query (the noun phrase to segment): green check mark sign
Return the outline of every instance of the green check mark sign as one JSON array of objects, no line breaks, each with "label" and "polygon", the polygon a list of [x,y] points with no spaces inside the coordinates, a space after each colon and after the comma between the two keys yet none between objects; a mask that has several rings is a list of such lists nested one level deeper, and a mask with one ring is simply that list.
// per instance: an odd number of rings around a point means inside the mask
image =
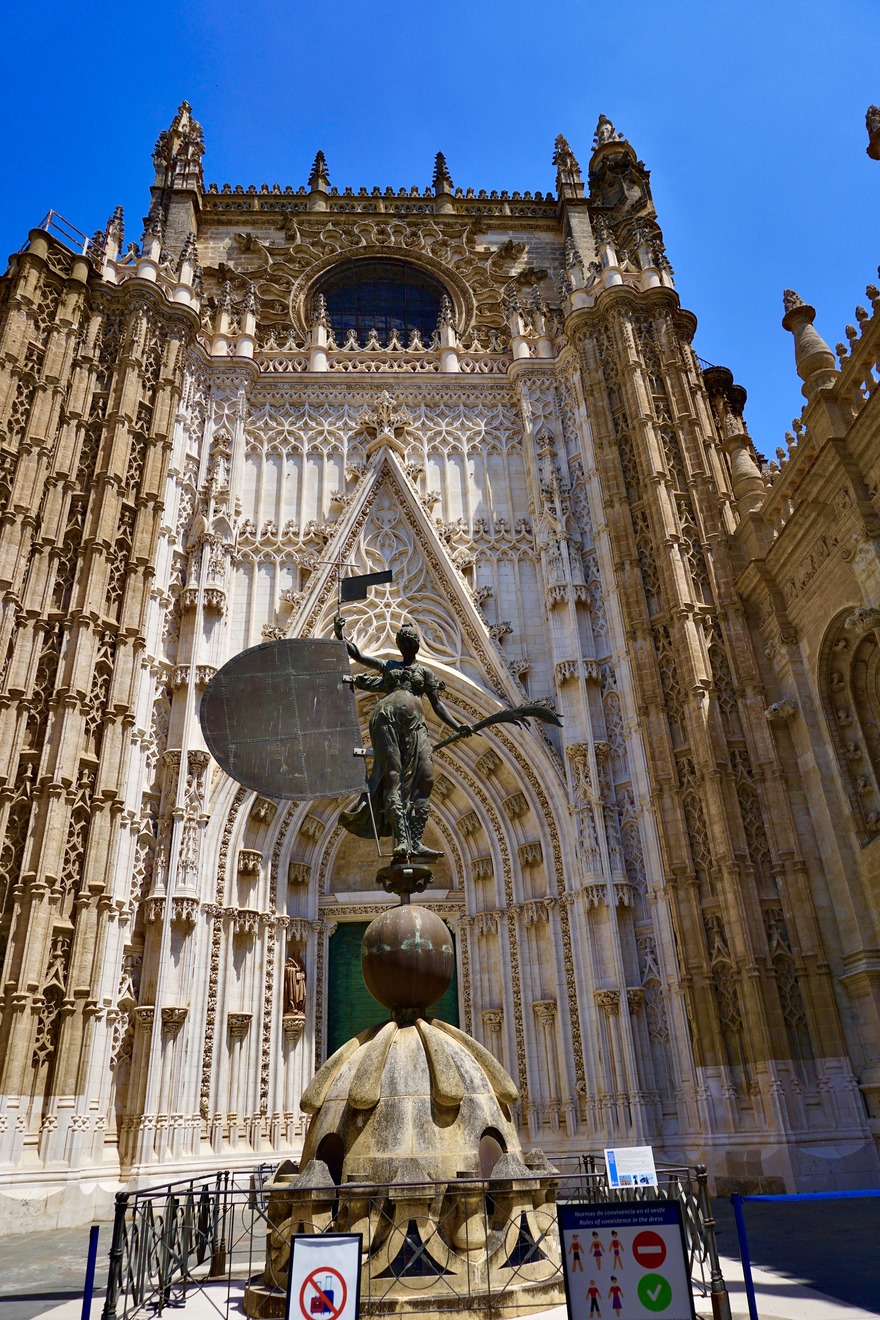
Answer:
[{"label": "green check mark sign", "polygon": [[649,1273],[642,1277],[638,1284],[637,1289],[639,1300],[647,1310],[658,1313],[668,1308],[672,1300],[672,1289],[670,1284],[664,1276],[656,1273]]}]

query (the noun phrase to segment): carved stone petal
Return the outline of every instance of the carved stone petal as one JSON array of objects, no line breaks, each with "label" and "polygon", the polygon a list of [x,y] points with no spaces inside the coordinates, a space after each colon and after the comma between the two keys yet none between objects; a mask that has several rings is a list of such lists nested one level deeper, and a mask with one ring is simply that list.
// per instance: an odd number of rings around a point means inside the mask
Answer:
[{"label": "carved stone petal", "polygon": [[392,1021],[385,1024],[365,1049],[354,1074],[349,1091],[349,1103],[353,1108],[361,1110],[371,1110],[377,1105],[381,1097],[382,1078],[389,1050],[398,1029],[396,1023]]},{"label": "carved stone petal", "polygon": [[370,1040],[377,1033],[378,1027],[372,1027],[348,1041],[328,1059],[312,1079],[302,1095],[300,1105],[303,1112],[311,1114],[320,1109],[333,1082],[345,1064],[359,1048]]},{"label": "carved stone petal", "polygon": [[435,1018],[431,1025],[448,1034],[466,1048],[488,1077],[497,1098],[500,1102],[512,1104],[519,1100],[519,1091],[513,1080],[506,1071],[488,1051],[476,1041],[452,1025]]},{"label": "carved stone petal", "polygon": [[416,1023],[424,1046],[431,1074],[431,1091],[434,1102],[442,1106],[456,1108],[460,1106],[464,1097],[464,1088],[462,1078],[455,1064],[449,1048],[442,1035],[423,1019],[417,1019]]}]

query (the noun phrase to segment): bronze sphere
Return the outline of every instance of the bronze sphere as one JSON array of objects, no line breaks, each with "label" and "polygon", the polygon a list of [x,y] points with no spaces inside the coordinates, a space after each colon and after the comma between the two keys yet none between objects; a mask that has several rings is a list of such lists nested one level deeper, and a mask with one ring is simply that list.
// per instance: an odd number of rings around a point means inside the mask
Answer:
[{"label": "bronze sphere", "polygon": [[381,1003],[391,1010],[396,1019],[416,1016],[438,1001],[451,982],[454,971],[454,953],[452,937],[445,923],[431,910],[417,905],[403,904],[383,913],[371,922],[363,938],[361,956],[363,978],[369,992]]}]

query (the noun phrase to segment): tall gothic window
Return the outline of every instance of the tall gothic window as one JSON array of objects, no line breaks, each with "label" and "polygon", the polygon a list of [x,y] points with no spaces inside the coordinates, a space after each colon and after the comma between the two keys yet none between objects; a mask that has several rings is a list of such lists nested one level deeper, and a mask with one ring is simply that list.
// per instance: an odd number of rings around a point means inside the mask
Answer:
[{"label": "tall gothic window", "polygon": [[371,331],[375,330],[381,346],[386,347],[395,330],[401,344],[406,347],[414,331],[418,332],[423,344],[427,347],[437,323],[441,300],[447,292],[440,282],[419,268],[397,260],[347,260],[334,267],[316,284],[315,295],[324,294],[335,339],[340,347],[353,329],[361,346],[365,345]]}]

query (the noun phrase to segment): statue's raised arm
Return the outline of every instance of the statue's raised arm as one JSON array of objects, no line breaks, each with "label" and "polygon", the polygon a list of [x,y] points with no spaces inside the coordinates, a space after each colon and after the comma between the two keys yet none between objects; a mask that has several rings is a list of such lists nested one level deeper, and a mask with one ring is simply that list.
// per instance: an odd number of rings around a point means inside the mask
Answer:
[{"label": "statue's raised arm", "polygon": [[380,672],[384,670],[384,662],[376,657],[363,655],[355,643],[344,637],[345,619],[341,614],[337,614],[333,621],[334,633],[337,639],[344,641],[346,646],[349,657],[357,662]]}]

